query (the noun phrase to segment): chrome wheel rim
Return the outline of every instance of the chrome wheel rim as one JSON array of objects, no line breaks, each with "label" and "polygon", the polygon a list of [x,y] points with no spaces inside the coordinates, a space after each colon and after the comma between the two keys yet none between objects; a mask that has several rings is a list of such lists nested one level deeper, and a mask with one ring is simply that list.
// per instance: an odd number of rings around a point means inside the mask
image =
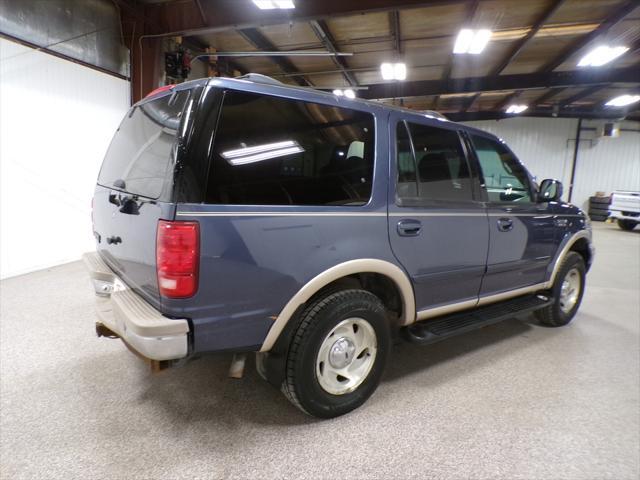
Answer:
[{"label": "chrome wheel rim", "polygon": [[322,389],[333,395],[341,395],[349,393],[355,390],[362,384],[369,374],[375,362],[377,351],[377,338],[374,330],[370,323],[361,318],[350,318],[342,321],[334,327],[324,339],[319,349],[316,359],[316,377]]},{"label": "chrome wheel rim", "polygon": [[566,275],[561,286],[560,299],[560,307],[563,312],[566,313],[570,312],[575,306],[578,300],[581,288],[581,278],[580,273],[577,268],[572,268]]}]

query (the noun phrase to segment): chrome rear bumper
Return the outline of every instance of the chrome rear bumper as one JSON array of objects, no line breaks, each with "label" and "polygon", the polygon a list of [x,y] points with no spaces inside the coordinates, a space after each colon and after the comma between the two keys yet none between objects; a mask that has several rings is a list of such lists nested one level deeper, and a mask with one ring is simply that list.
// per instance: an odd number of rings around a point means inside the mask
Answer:
[{"label": "chrome rear bumper", "polygon": [[147,359],[160,361],[167,360],[174,360],[186,357],[188,353],[188,339],[189,325],[186,319],[170,319],[164,316],[141,297],[125,285],[96,252],[83,254],[83,260],[93,282],[96,294],[97,331],[110,331],[119,337],[134,351]]}]

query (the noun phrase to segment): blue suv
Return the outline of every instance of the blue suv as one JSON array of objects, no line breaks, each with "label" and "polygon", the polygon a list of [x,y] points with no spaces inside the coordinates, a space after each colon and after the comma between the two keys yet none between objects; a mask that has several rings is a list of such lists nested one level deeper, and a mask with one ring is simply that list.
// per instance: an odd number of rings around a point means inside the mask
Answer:
[{"label": "blue suv", "polygon": [[593,259],[590,222],[581,210],[561,201],[562,184],[546,179],[539,186],[503,141],[484,131],[451,122],[436,113],[413,111],[296,87],[253,75],[243,79],[210,78],[163,88],[133,106],[123,120],[108,149],[94,192],[92,218],[97,252],[84,255],[97,293],[97,335],[122,339],[129,348],[160,369],[207,352],[256,352],[258,372],[307,414],[324,418],[339,416],[363,404],[378,386],[392,344],[400,339],[425,345],[523,313],[534,312],[543,324],[557,327],[571,322],[584,294],[585,275]]}]

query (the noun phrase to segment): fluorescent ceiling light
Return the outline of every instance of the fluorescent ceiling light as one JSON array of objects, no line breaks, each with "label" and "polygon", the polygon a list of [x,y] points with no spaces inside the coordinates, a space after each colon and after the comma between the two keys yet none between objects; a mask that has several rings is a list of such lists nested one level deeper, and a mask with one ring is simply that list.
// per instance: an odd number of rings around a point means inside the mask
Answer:
[{"label": "fluorescent ceiling light", "polygon": [[474,30],[470,29],[461,29],[455,43],[453,53],[456,54],[479,54],[484,50],[490,39],[492,34],[491,30],[485,29]]},{"label": "fluorescent ceiling light", "polygon": [[407,75],[407,69],[405,63],[381,63],[381,73],[384,80],[405,80]]},{"label": "fluorescent ceiling light", "polygon": [[295,141],[289,140],[250,147],[246,147],[222,152],[221,156],[232,165],[241,165],[293,154],[304,152],[304,149]]},{"label": "fluorescent ceiling light", "polygon": [[407,71],[406,64],[402,63],[396,63],[394,66],[394,75],[396,80],[405,80],[407,75]]},{"label": "fluorescent ceiling light", "polygon": [[604,105],[610,106],[621,107],[629,105],[636,102],[640,101],[640,95],[624,95],[613,98]]},{"label": "fluorescent ceiling light", "polygon": [[253,3],[259,8],[264,10],[273,9],[291,9],[296,8],[292,0],[253,0]]},{"label": "fluorescent ceiling light", "polygon": [[333,89],[333,94],[337,96],[344,96],[348,98],[352,99],[356,98],[356,95],[353,89],[347,89],[343,90],[339,89],[335,89],[334,91]]},{"label": "fluorescent ceiling light", "polygon": [[518,114],[528,109],[528,105],[517,105],[513,104],[515,105],[511,105],[507,108],[506,113]]},{"label": "fluorescent ceiling light", "polygon": [[621,46],[612,47],[608,46],[600,46],[595,48],[588,53],[579,61],[578,66],[581,67],[598,67],[606,64],[628,51],[629,47]]}]

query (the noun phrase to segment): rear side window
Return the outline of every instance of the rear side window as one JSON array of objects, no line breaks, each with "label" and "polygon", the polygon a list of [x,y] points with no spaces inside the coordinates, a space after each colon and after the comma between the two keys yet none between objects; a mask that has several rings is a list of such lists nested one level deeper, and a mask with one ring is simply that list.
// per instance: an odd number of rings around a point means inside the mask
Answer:
[{"label": "rear side window", "polygon": [[456,131],[407,122],[399,123],[397,129],[397,159],[398,171],[397,196],[400,204],[405,204],[409,205],[421,200],[472,201],[472,181],[465,154],[460,141],[459,135]]},{"label": "rear side window", "polygon": [[482,173],[489,201],[501,203],[528,203],[532,202],[532,196],[530,190],[527,172],[517,159],[505,146],[498,142],[478,135],[471,135]]},{"label": "rear side window", "polygon": [[227,91],[224,98],[214,144],[212,164],[207,189],[207,203],[249,205],[364,205],[370,200],[372,188],[375,142],[373,115],[345,108],[243,92]]},{"label": "rear side window", "polygon": [[97,182],[103,186],[154,199],[159,198],[166,186],[170,185],[175,161],[174,150],[182,113],[190,95],[190,91],[184,90],[134,107],[123,120],[110,145],[106,155]]}]

